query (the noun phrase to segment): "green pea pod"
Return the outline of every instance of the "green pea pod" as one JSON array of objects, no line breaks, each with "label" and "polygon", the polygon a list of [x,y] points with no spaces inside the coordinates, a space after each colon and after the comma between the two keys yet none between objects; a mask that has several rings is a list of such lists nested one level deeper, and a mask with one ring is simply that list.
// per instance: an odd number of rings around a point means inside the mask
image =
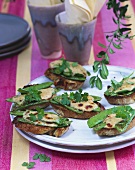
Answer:
[{"label": "green pea pod", "polygon": [[10,114],[16,116],[23,116],[24,111],[16,110],[18,111],[11,111]]},{"label": "green pea pod", "polygon": [[44,89],[49,87],[54,83],[52,82],[46,82],[44,83],[31,85],[27,87],[17,89],[19,90],[17,91],[21,93],[21,94],[25,94],[29,92],[30,91],[35,90],[39,90]]},{"label": "green pea pod", "polygon": [[32,107],[34,109],[36,109],[36,107],[44,108],[48,106],[49,104],[49,100],[44,100],[46,99],[36,102],[30,103],[25,105],[24,103],[24,105],[20,105],[20,106],[16,104],[13,105],[12,109],[13,111],[18,110],[24,110],[28,109]]}]

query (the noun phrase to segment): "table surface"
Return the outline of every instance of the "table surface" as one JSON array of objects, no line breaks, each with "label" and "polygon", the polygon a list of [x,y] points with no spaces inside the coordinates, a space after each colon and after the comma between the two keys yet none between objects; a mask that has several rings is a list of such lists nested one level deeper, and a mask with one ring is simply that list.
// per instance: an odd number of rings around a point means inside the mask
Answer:
[{"label": "table surface", "polygon": [[[32,29],[32,39],[29,47],[19,54],[9,58],[5,58],[0,60],[0,102],[1,108],[0,129],[0,170],[22,170],[27,169],[21,165],[24,162],[28,162],[33,161],[32,158],[35,153],[40,153],[45,154],[51,157],[51,162],[43,162],[36,161],[35,170],[101,170],[135,170],[135,145],[129,146],[125,148],[113,151],[93,154],[92,153],[86,154],[65,153],[63,152],[53,151],[46,148],[41,147],[27,140],[20,135],[15,129],[12,124],[10,120],[9,111],[10,107],[10,103],[5,102],[6,98],[15,95],[18,88],[21,87],[37,77],[41,76],[48,67],[50,60],[46,60],[42,58],[37,44],[32,25],[27,5],[25,0],[16,0],[8,2],[5,0],[0,0],[0,11],[3,13],[7,13],[16,15],[26,19],[29,23]],[[114,25],[112,21],[112,15],[113,15],[111,11],[108,12],[105,5],[104,6],[98,16],[97,21],[94,38],[93,45],[89,62],[91,66],[96,58],[96,54],[102,49],[98,46],[98,42],[103,42],[101,43],[107,44],[104,32],[115,29]],[[123,50],[119,50],[114,54],[110,56],[110,65],[120,66],[132,68],[135,68],[135,39],[125,42]],[[135,0],[129,0],[129,9],[128,13],[133,17],[129,20],[132,24],[132,34],[135,34],[135,18],[134,14],[135,6]]]}]

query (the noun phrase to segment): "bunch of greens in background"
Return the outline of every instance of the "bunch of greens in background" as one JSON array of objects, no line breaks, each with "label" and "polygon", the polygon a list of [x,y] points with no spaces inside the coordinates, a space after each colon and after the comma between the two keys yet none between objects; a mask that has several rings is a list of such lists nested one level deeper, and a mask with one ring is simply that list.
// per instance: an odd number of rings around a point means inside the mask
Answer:
[{"label": "bunch of greens in background", "polygon": [[97,57],[101,60],[99,61],[95,61],[93,67],[94,74],[95,73],[97,73],[97,75],[91,77],[89,82],[91,86],[92,87],[96,86],[97,88],[101,90],[102,88],[102,79],[107,79],[109,73],[108,69],[106,65],[109,64],[109,55],[114,54],[117,49],[119,50],[123,48],[123,44],[124,40],[128,39],[131,40],[135,35],[131,36],[130,34],[131,32],[131,28],[129,27],[133,24],[125,24],[124,21],[130,19],[128,18],[132,18],[126,14],[128,7],[128,5],[122,5],[122,2],[129,1],[127,0],[108,0],[107,4],[107,9],[109,10],[113,10],[114,16],[112,19],[113,19],[114,24],[116,24],[116,30],[109,32],[108,32],[106,36],[106,40],[108,41],[108,45],[105,45],[101,43],[98,43],[98,45],[105,49],[97,54]]}]

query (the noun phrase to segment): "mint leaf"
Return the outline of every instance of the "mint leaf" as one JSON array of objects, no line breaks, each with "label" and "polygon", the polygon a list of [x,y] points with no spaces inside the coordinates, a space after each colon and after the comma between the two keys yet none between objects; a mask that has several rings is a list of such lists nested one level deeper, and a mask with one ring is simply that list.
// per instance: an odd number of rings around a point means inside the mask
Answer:
[{"label": "mint leaf", "polygon": [[33,156],[33,160],[35,160],[39,159],[39,154],[37,153]]},{"label": "mint leaf", "polygon": [[24,162],[23,161],[22,166],[28,166],[28,163],[26,162]]},{"label": "mint leaf", "polygon": [[23,166],[27,167],[27,169],[32,169],[34,167],[35,163],[36,162],[28,162],[30,163],[26,162],[23,162],[22,165]]},{"label": "mint leaf", "polygon": [[34,167],[35,163],[36,162],[30,162],[27,166],[28,169],[30,169]]}]

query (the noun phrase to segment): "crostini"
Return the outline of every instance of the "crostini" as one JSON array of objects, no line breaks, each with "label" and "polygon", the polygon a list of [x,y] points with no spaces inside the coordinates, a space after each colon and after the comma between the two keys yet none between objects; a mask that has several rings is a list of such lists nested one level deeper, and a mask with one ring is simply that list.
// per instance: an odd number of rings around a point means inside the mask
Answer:
[{"label": "crostini", "polygon": [[32,111],[34,110],[18,111],[11,111],[10,114],[15,116],[14,120],[12,122],[15,126],[17,128],[26,132],[30,132],[34,134],[46,134],[52,136],[59,137],[61,136],[68,131],[69,127],[71,123],[72,122],[68,120],[70,119],[60,117],[60,116],[54,113],[50,112],[46,112],[42,109],[37,108],[39,109]]},{"label": "crostini", "polygon": [[110,104],[117,105],[126,105],[131,104],[135,102],[135,77],[129,77],[132,75],[130,75],[124,78],[119,82],[118,82],[115,80],[111,80],[111,86],[105,91],[104,95],[107,100]]},{"label": "crostini", "polygon": [[93,128],[94,131],[100,136],[113,136],[121,134],[127,131],[135,126],[135,110],[133,109],[129,106],[117,106],[119,107],[114,107],[110,109],[107,109],[94,116],[87,121],[89,128]]},{"label": "crostini", "polygon": [[101,100],[101,98],[97,96],[91,96],[87,93],[86,92],[84,93],[83,94],[82,89],[77,90],[79,91],[67,93],[66,92],[61,95],[56,96],[51,99],[50,102],[51,105],[55,111],[64,117],[70,118],[83,119],[87,119],[97,114],[98,114],[99,111],[104,110],[104,107],[97,101]]},{"label": "crostini", "polygon": [[86,76],[90,74],[90,73],[86,71],[83,67],[76,62],[70,62],[62,58],[62,59],[51,62],[49,67],[44,73],[46,77],[53,81],[55,86],[61,88],[65,90],[76,90],[82,87],[86,79]]},{"label": "crostini", "polygon": [[58,90],[50,86],[54,83],[50,82],[46,82],[41,84],[36,84],[25,86],[23,87],[25,88],[19,88],[18,91],[22,94],[19,94],[10,98],[9,97],[6,101],[14,103],[12,110],[19,110],[32,109],[36,109],[38,107],[43,108],[47,108],[45,107],[49,106],[49,101],[56,93],[57,91]]}]

